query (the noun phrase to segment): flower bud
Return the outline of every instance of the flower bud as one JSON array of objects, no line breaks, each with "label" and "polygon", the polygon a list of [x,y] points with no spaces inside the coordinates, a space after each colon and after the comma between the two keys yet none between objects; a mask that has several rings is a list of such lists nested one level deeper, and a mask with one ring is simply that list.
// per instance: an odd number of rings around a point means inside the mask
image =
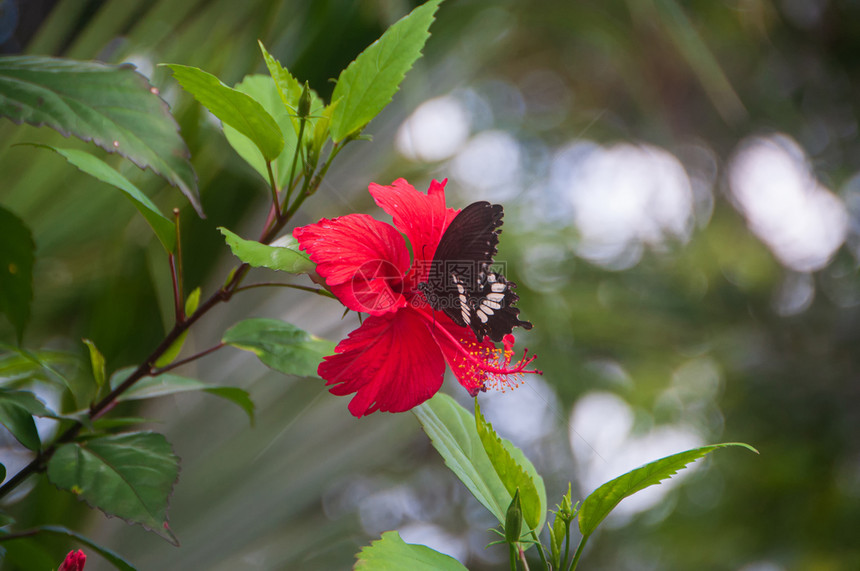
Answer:
[{"label": "flower bud", "polygon": [[76,551],[70,551],[58,569],[58,571],[83,571],[86,560],[86,555],[81,549]]},{"label": "flower bud", "polygon": [[521,506],[518,487],[513,498],[507,510],[505,525],[505,539],[510,545],[518,542],[521,534],[523,519]]},{"label": "flower bud", "polygon": [[305,119],[310,115],[311,105],[311,96],[308,82],[306,80],[298,103],[298,117],[301,119]]},{"label": "flower bud", "polygon": [[571,486],[569,482],[568,491],[563,497],[558,511],[560,517],[562,517],[565,521],[570,522],[573,518],[574,513],[575,509],[572,505],[571,494]]}]

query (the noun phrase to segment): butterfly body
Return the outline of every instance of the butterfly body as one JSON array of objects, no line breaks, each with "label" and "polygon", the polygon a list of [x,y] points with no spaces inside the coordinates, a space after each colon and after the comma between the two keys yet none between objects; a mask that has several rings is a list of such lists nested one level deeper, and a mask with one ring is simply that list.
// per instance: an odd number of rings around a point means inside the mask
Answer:
[{"label": "butterfly body", "polygon": [[458,325],[471,328],[481,342],[487,335],[493,342],[498,342],[516,326],[531,329],[531,323],[518,319],[519,309],[513,306],[519,297],[514,292],[515,284],[493,269],[503,215],[503,206],[481,201],[471,204],[462,210],[451,222],[439,241],[426,282],[419,283],[418,288],[432,308],[444,312]]}]

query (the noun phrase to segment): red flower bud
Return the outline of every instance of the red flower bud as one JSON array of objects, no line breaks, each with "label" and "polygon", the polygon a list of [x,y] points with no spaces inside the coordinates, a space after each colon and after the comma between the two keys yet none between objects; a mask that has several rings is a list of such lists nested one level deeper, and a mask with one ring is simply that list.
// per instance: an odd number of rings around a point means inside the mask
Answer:
[{"label": "red flower bud", "polygon": [[76,551],[70,551],[63,562],[57,571],[83,571],[86,560],[86,555],[81,549]]}]

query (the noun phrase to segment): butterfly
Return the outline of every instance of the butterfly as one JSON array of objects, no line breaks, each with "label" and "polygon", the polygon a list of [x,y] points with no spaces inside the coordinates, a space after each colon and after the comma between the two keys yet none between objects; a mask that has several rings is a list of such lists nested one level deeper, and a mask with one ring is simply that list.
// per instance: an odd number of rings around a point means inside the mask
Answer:
[{"label": "butterfly", "polygon": [[518,319],[519,309],[512,305],[520,298],[513,291],[517,284],[507,280],[502,274],[492,270],[503,219],[503,206],[481,201],[469,205],[456,215],[442,236],[435,253],[426,282],[421,282],[417,286],[433,309],[442,311],[460,326],[470,327],[481,342],[488,335],[492,341],[498,342],[516,326],[531,329],[532,323]]}]

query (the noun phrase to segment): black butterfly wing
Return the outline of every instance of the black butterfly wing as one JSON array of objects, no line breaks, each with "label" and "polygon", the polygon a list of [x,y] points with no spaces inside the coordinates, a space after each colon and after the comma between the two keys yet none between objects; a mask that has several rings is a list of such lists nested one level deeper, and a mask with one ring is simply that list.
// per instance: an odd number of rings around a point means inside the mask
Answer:
[{"label": "black butterfly wing", "polygon": [[441,239],[434,255],[434,265],[444,265],[446,261],[479,264],[484,263],[491,264],[497,251],[499,229],[503,220],[503,207],[484,201],[471,203],[457,215],[446,230]]},{"label": "black butterfly wing", "polygon": [[529,329],[533,326],[529,322],[518,320],[519,309],[512,306],[519,298],[513,291],[515,284],[505,280],[504,276],[490,270],[496,253],[503,216],[503,206],[481,201],[471,204],[462,210],[454,219],[444,233],[435,253],[429,282],[421,288],[432,308],[442,311],[459,325],[472,328],[479,340],[487,336],[497,343],[517,325]]},{"label": "black butterfly wing", "polygon": [[443,311],[459,325],[469,326],[469,314],[463,310],[473,292],[477,289],[479,282],[479,274],[492,263],[497,250],[499,227],[502,223],[503,209],[501,205],[493,205],[484,201],[470,204],[458,213],[443,234],[437,247],[428,275],[428,282],[418,285],[433,309]]},{"label": "black butterfly wing", "polygon": [[471,309],[469,326],[472,328],[479,340],[483,340],[484,336],[489,336],[492,341],[499,342],[517,326],[528,330],[532,328],[531,322],[519,320],[519,308],[513,306],[519,298],[514,291],[516,284],[505,279],[503,275],[491,271],[486,273],[479,290],[470,298],[469,303]]}]

